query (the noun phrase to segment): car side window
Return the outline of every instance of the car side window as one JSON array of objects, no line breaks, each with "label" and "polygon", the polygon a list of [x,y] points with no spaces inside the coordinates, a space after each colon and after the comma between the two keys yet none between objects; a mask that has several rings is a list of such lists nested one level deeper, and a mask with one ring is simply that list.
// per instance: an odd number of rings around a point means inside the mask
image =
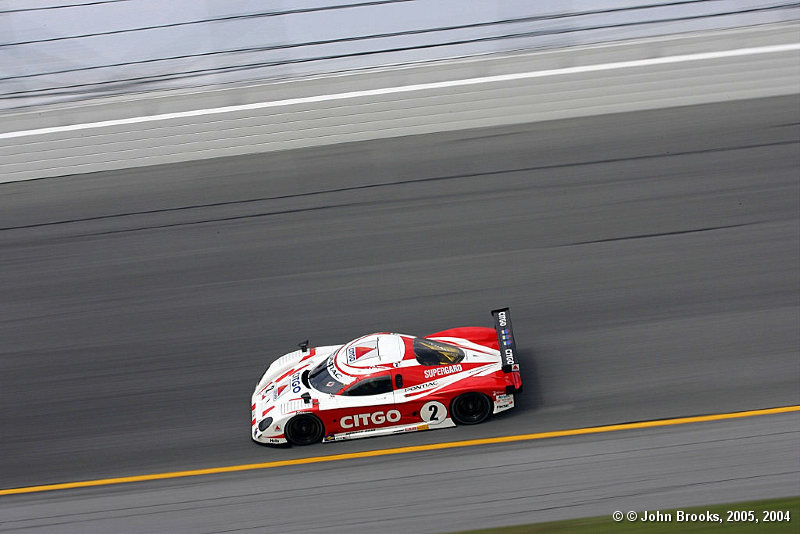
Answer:
[{"label": "car side window", "polygon": [[359,396],[374,395],[392,392],[392,384],[391,377],[388,375],[381,376],[368,378],[358,382],[343,392],[343,395],[352,396]]}]

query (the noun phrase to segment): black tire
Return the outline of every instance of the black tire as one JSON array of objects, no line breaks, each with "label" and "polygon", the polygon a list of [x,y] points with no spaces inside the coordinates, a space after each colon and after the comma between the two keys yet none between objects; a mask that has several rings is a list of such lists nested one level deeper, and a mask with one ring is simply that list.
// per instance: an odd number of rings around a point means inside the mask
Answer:
[{"label": "black tire", "polygon": [[450,408],[452,419],[458,424],[469,425],[481,423],[487,419],[492,413],[492,401],[484,394],[473,392],[460,395],[451,402]]},{"label": "black tire", "polygon": [[292,418],[287,424],[285,428],[285,434],[287,441],[293,445],[308,445],[322,441],[324,433],[324,427],[319,418],[314,415],[308,414],[301,414]]}]

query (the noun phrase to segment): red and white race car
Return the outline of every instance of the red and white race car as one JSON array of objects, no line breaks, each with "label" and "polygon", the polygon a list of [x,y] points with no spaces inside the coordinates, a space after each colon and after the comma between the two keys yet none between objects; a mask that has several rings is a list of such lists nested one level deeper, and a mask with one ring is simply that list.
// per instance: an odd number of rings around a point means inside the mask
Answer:
[{"label": "red and white race car", "polygon": [[289,443],[299,445],[451,427],[457,424],[477,424],[493,414],[513,408],[515,393],[521,391],[522,384],[509,309],[492,310],[496,328],[474,327],[457,328],[422,337],[391,333],[377,333],[364,336],[343,345],[308,348],[307,342],[301,344],[301,349],[285,355],[270,365],[256,387],[252,397],[251,438],[264,445]]}]

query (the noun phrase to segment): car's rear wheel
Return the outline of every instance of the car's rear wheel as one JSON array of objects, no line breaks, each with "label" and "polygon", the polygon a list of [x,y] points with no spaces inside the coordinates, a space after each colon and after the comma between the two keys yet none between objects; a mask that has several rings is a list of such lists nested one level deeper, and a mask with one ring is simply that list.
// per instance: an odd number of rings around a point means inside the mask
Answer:
[{"label": "car's rear wheel", "polygon": [[322,423],[318,417],[310,414],[300,414],[291,419],[287,424],[285,428],[285,435],[288,442],[294,445],[307,445],[321,441],[324,433],[324,428]]},{"label": "car's rear wheel", "polygon": [[492,403],[490,398],[483,394],[474,392],[470,392],[461,395],[452,400],[450,409],[453,420],[458,424],[468,425],[481,423],[488,418],[492,411]]}]

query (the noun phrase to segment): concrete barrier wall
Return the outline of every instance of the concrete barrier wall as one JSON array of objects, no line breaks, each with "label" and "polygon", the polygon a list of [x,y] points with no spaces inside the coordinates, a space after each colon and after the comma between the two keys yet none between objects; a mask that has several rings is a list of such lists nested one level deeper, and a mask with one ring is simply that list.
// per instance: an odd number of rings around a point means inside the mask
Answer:
[{"label": "concrete barrier wall", "polygon": [[348,74],[203,92],[178,92],[112,98],[3,116],[0,126],[0,180],[4,182],[278,150],[387,137],[720,101],[800,93],[800,49],[797,25],[776,25],[676,37],[644,39],[601,46],[499,56],[366,71]]},{"label": "concrete barrier wall", "polygon": [[67,3],[75,7],[60,9],[39,9],[29,1],[2,12],[3,39],[0,43],[0,110],[87,99],[116,94],[292,78],[358,69],[521,50],[549,49],[637,38],[782,22],[800,19],[800,3],[789,0],[635,0],[312,0],[307,2],[247,0],[233,2],[184,0],[139,0],[133,2]]}]

